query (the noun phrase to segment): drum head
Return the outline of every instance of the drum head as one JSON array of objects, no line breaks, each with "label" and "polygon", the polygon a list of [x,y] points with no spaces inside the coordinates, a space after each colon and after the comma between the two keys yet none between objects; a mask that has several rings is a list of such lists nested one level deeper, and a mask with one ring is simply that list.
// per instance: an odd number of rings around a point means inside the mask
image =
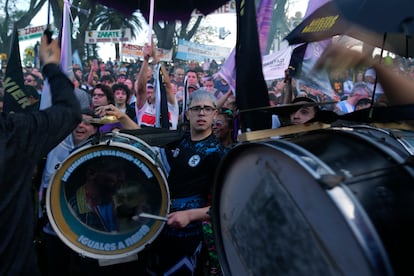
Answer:
[{"label": "drum head", "polygon": [[[370,275],[376,271],[372,266],[344,216],[322,185],[321,176],[332,173],[326,166],[311,154],[292,144],[281,141],[273,141],[268,143],[251,143],[239,145],[230,151],[221,164],[216,179],[213,198],[213,224],[219,258],[225,275]],[[359,206],[351,203],[356,213]],[[352,198],[346,198],[346,202],[352,202]]]},{"label": "drum head", "polygon": [[85,256],[98,259],[115,259],[125,257],[141,250],[149,243],[153,241],[162,229],[164,222],[139,216],[142,212],[164,217],[169,213],[169,193],[166,178],[163,171],[153,159],[145,152],[133,146],[123,143],[115,142],[105,143],[86,146],[72,153],[62,164],[52,179],[47,192],[47,208],[48,216],[53,228],[61,239],[73,250]]}]

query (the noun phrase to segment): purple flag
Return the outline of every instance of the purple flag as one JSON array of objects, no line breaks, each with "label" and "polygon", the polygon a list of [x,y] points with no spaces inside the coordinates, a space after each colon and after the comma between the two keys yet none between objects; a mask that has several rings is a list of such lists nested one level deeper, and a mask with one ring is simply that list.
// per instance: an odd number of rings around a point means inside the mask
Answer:
[{"label": "purple flag", "polygon": [[[262,0],[258,8],[256,17],[257,22],[257,26],[259,33],[259,40],[261,56],[265,55],[265,51],[267,44],[268,35],[270,28],[272,17],[272,13],[274,2],[274,0]],[[235,47],[229,55],[226,60],[217,74],[218,76],[226,81],[234,93],[236,90],[236,80],[235,57]]]},{"label": "purple flag", "polygon": [[272,13],[274,2],[273,0],[261,0],[260,4],[258,8],[257,15],[256,14],[258,28],[259,32],[259,40],[261,52],[262,57],[266,54],[265,52],[267,44],[268,36],[272,20]]}]

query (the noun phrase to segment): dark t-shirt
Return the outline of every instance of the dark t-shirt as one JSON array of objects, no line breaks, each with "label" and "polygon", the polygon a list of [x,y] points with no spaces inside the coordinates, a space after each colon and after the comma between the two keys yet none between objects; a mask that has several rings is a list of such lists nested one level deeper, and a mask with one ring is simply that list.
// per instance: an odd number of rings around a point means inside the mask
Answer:
[{"label": "dark t-shirt", "polygon": [[185,136],[177,146],[168,151],[168,160],[171,167],[170,173],[168,179],[168,186],[169,184],[171,198],[179,198],[197,195],[205,197],[211,192],[214,174],[226,150],[222,145],[217,142],[216,138],[212,135],[200,141],[191,141],[190,135],[186,134]]}]

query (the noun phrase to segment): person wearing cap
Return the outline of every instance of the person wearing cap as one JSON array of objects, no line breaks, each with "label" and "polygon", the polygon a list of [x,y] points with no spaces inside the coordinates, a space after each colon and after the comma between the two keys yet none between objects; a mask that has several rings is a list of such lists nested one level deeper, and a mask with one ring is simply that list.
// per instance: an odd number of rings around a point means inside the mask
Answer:
[{"label": "person wearing cap", "polygon": [[[149,61],[150,57],[153,57],[153,63],[156,64],[159,60],[159,56],[156,54],[153,46],[146,44],[144,47],[144,60],[142,64],[138,78],[137,96],[136,105],[137,123],[142,127],[156,127],[158,118],[156,118],[156,96],[154,92],[148,95],[149,87],[147,87],[147,74],[149,66]],[[168,74],[163,65],[161,65],[161,70],[165,86],[167,100],[169,127],[172,130],[177,129],[179,108],[174,94],[172,89]]]},{"label": "person wearing cap", "polygon": [[[364,81],[368,87],[371,91],[371,93],[374,93],[374,101],[377,101],[378,97],[379,97],[384,94],[384,91],[381,85],[376,79],[376,74],[375,69],[371,68],[368,68],[365,72],[364,77]],[[375,94],[374,91],[374,87],[375,89]]]}]

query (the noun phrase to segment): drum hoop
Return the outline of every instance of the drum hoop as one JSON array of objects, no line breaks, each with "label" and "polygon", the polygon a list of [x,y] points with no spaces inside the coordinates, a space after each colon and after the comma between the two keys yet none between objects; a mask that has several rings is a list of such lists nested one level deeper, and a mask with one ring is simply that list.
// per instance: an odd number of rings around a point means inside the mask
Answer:
[{"label": "drum hoop", "polygon": [[[73,250],[81,255],[97,259],[113,259],[125,257],[136,253],[144,249],[146,245],[151,244],[163,229],[165,222],[161,221],[155,221],[150,230],[144,237],[144,238],[132,246],[128,246],[124,249],[115,250],[115,253],[104,253],[100,250],[86,250],[84,246],[76,239],[76,235],[64,218],[65,216],[60,209],[61,200],[60,189],[63,185],[61,180],[63,175],[67,170],[70,165],[84,155],[94,152],[101,149],[117,149],[132,155],[150,169],[160,187],[162,199],[161,198],[160,216],[165,216],[169,213],[170,203],[170,195],[165,174],[161,167],[143,151],[127,144],[112,141],[110,145],[102,143],[85,148],[85,146],[73,152],[64,160],[59,168],[52,177],[47,190],[46,199],[46,207],[47,213],[51,226],[62,241]],[[91,231],[96,233],[103,237],[113,237],[114,233],[104,233],[100,231]],[[118,236],[127,236],[127,234],[122,233]],[[60,224],[55,221],[56,217]],[[58,181],[57,185],[54,181]]]},{"label": "drum hoop", "polygon": [[[382,271],[386,270],[389,275],[393,274],[389,259],[382,242],[371,221],[359,202],[349,189],[342,182],[338,182],[338,185],[331,189],[324,189],[334,205],[337,207],[343,218],[355,236],[373,268],[378,267]],[[225,170],[232,166],[232,160],[245,150],[254,147],[259,147],[268,146],[284,154],[300,165],[319,182],[323,182],[319,173],[305,162],[301,156],[309,157],[325,170],[327,174],[337,175],[334,170],[312,153],[296,144],[286,141],[278,139],[271,142],[253,142],[240,144],[235,147],[223,158],[215,179],[215,183],[219,183],[219,185],[215,185],[214,189],[213,198],[217,200],[213,207],[220,210],[221,200],[220,192],[224,187],[224,183],[220,183],[218,179],[224,179],[225,174],[220,167],[224,167]],[[221,233],[221,224],[220,217],[213,220],[214,229],[215,233]],[[349,204],[344,204],[342,200],[346,198],[347,202],[354,204],[355,219],[352,219],[349,214]],[[217,246],[220,251],[224,252],[224,246],[222,237],[215,235],[218,242]],[[230,267],[227,260],[227,256],[219,256],[221,261],[225,265],[224,270]],[[372,250],[379,252],[379,256],[374,254]],[[318,130],[317,132],[324,132],[327,130]],[[224,271],[229,275],[232,271]]]},{"label": "drum hoop", "polygon": [[[339,209],[348,225],[350,226],[357,239],[362,246],[364,251],[375,268],[379,266],[390,274],[392,274],[392,270],[387,253],[379,236],[372,222],[359,202],[346,185],[341,181],[338,185],[331,189],[325,189],[335,205]],[[301,153],[312,158],[313,161],[317,161],[318,165],[327,170],[328,174],[337,175],[329,165],[322,161],[314,154],[296,144],[280,140],[276,141],[285,147],[275,146],[274,148],[289,156],[302,165],[306,164],[304,168],[315,177],[320,175],[310,166],[299,157],[292,150],[296,151],[296,153]],[[354,213],[351,215],[349,211],[350,204],[353,204]],[[380,257],[374,254],[373,252],[379,252]],[[367,138],[357,133],[357,134],[365,139]],[[318,180],[322,183],[320,176]],[[385,130],[384,133],[389,134]],[[273,142],[270,146],[274,146]]]},{"label": "drum hoop", "polygon": [[[379,129],[371,126],[359,125],[355,126],[352,126],[352,128],[339,128],[325,129],[326,132],[338,133],[355,137],[362,140],[370,145],[374,146],[379,149],[384,153],[395,161],[400,164],[405,162],[406,160],[404,159],[388,146],[368,138],[368,136],[360,132],[353,130],[364,130],[362,129],[373,131],[377,131],[387,135],[394,140],[401,146],[406,150],[407,154],[411,153],[403,146],[401,141],[395,137],[388,131],[383,129]],[[318,133],[323,133],[322,131]]]}]

